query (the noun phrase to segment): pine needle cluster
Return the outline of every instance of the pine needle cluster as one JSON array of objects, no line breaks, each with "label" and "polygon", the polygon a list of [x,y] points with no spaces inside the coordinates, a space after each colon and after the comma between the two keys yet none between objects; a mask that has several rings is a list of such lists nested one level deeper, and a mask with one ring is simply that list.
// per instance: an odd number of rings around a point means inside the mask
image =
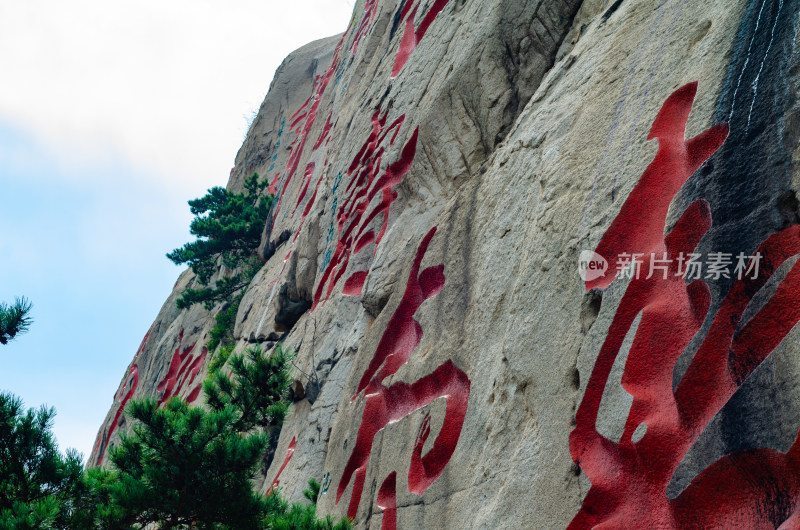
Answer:
[{"label": "pine needle cluster", "polygon": [[279,430],[288,410],[288,390],[291,381],[289,367],[293,355],[278,345],[271,355],[264,354],[258,347],[230,356],[230,376],[217,371],[204,382],[208,408],[192,407],[179,398],[173,398],[161,409],[153,399],[131,400],[125,414],[135,421],[131,435],[123,435],[119,444],[110,450],[112,469],[108,472],[117,478],[109,489],[112,506],[116,507],[114,528],[144,528],[152,524],[161,529],[275,529],[346,530],[352,526],[345,518],[337,522],[331,517],[317,518],[315,501],[319,493],[319,483],[313,480],[305,495],[313,504],[287,503],[277,491],[263,497],[255,493],[252,483],[270,441]]},{"label": "pine needle cluster", "polygon": [[9,305],[5,303],[0,303],[0,344],[5,345],[12,340],[18,335],[27,332],[32,321],[30,314],[32,307],[31,302],[24,297],[17,297],[13,305]]},{"label": "pine needle cluster", "polygon": [[237,430],[245,432],[255,428],[269,430],[282,424],[288,410],[288,393],[291,382],[290,364],[293,354],[286,352],[279,343],[270,355],[265,355],[258,346],[249,349],[243,354],[235,354],[230,357],[228,364],[232,373],[230,377],[219,371],[209,377],[203,385],[208,405],[212,410],[219,411],[229,408],[235,410],[236,418],[234,426]]},{"label": "pine needle cluster", "polygon": [[52,431],[55,409],[43,407],[24,411],[22,399],[7,393],[0,393],[0,528],[19,529],[34,529],[52,527],[65,527],[70,511],[70,503],[81,480],[82,470],[81,456],[72,449],[64,455],[60,453]]},{"label": "pine needle cluster", "polygon": [[260,433],[242,434],[234,429],[236,414],[230,407],[217,411],[188,406],[186,402],[176,397],[167,402],[164,408],[159,408],[156,401],[151,399],[132,401],[125,413],[136,421],[131,436],[122,435],[120,444],[110,450],[111,459],[118,472],[118,483],[115,501],[122,508],[124,524],[143,526],[156,523],[161,530],[179,528],[213,528],[223,524],[231,528],[259,528],[264,501],[253,491],[251,482],[267,442],[266,436]]},{"label": "pine needle cluster", "polygon": [[[204,197],[188,201],[191,213],[195,215],[189,230],[197,239],[167,254],[168,258],[176,264],[188,264],[197,277],[200,289],[188,288],[177,301],[178,309],[184,309],[201,302],[208,311],[220,302],[234,303],[237,296],[250,282],[261,266],[257,251],[274,196],[261,195],[268,183],[258,181],[258,175],[254,173],[244,181],[245,193],[233,193],[222,187],[212,187]],[[229,272],[218,277],[212,286],[211,279],[222,267]]]}]

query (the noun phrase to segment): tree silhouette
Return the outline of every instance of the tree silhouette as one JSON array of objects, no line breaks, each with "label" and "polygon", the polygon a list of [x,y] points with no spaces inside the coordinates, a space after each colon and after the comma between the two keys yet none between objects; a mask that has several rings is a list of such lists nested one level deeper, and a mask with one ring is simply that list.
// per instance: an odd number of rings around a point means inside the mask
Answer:
[{"label": "tree silhouette", "polygon": [[16,297],[13,305],[8,305],[4,303],[0,302],[0,344],[6,345],[10,341],[14,339],[18,334],[22,334],[28,331],[29,327],[33,320],[29,315],[32,305],[30,301],[23,297]]}]

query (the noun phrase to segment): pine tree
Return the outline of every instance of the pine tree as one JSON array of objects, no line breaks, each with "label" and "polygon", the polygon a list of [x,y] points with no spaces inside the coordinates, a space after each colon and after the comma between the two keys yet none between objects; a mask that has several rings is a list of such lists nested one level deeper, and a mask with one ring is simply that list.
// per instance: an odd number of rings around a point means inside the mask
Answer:
[{"label": "pine tree", "polygon": [[59,451],[51,429],[56,410],[42,406],[38,410],[30,409],[24,413],[22,399],[7,393],[0,393],[0,528],[19,529],[35,529],[51,527],[66,528],[64,521],[69,515],[71,502],[81,478],[82,471],[81,456],[71,449],[63,456]]},{"label": "pine tree", "polygon": [[321,486],[316,480],[312,479],[308,482],[309,488],[303,491],[304,495],[312,504],[289,503],[283,499],[279,492],[270,493],[266,498],[267,514],[264,521],[266,528],[273,530],[348,530],[352,528],[352,524],[347,518],[342,518],[337,522],[330,514],[320,520],[316,512],[316,502],[320,492]]},{"label": "pine tree", "polygon": [[[273,197],[261,195],[268,181],[258,182],[258,175],[254,173],[244,181],[245,193],[233,193],[221,187],[210,188],[205,196],[189,201],[190,210],[195,217],[190,226],[190,231],[197,239],[167,254],[168,258],[176,264],[189,264],[202,288],[198,289],[191,288],[186,290],[177,301],[178,309],[184,309],[201,302],[209,311],[219,302],[235,303],[261,266],[257,251],[263,230],[267,220]],[[209,285],[212,277],[219,269],[221,265],[231,273],[218,278],[213,286]]]},{"label": "pine tree", "polygon": [[236,413],[235,427],[244,433],[255,427],[270,430],[281,425],[288,410],[288,392],[291,381],[289,364],[293,355],[284,351],[280,343],[271,355],[264,355],[259,346],[247,350],[244,355],[235,353],[228,361],[232,373],[231,377],[219,372],[212,374],[203,386],[209,407],[218,412],[230,406]]},{"label": "pine tree", "polygon": [[312,480],[305,495],[314,504],[288,503],[276,491],[264,497],[255,493],[252,482],[270,439],[274,440],[288,409],[289,365],[292,357],[279,346],[271,356],[264,355],[258,347],[230,359],[232,374],[228,377],[217,371],[205,383],[209,410],[191,406],[176,396],[160,408],[154,399],[132,400],[124,412],[134,421],[131,435],[122,434],[120,443],[110,449],[111,470],[91,470],[85,475],[74,501],[68,528],[75,530],[122,529],[141,529],[154,524],[159,529],[244,529],[347,530],[353,526],[345,518],[337,522],[331,517],[317,518],[315,502],[320,490],[319,483]]},{"label": "pine tree", "polygon": [[4,303],[0,303],[0,344],[6,345],[9,341],[14,339],[18,335],[27,332],[32,321],[32,319],[29,315],[33,305],[25,297],[17,297],[13,305],[8,305]]},{"label": "pine tree", "polygon": [[73,490],[73,494],[66,504],[68,509],[64,510],[63,523],[57,527],[72,530],[92,530],[127,529],[132,527],[128,524],[124,524],[125,512],[114,500],[114,495],[120,487],[118,479],[118,472],[104,468],[97,467],[85,469],[80,481]]},{"label": "pine tree", "polygon": [[110,449],[111,460],[118,471],[118,485],[113,493],[114,500],[123,512],[123,523],[144,526],[155,522],[161,530],[179,528],[216,528],[223,524],[228,528],[254,529],[259,527],[264,511],[264,502],[252,489],[251,483],[267,441],[263,434],[244,434],[234,429],[237,413],[231,408],[209,411],[189,405],[179,398],[172,398],[162,410],[153,399],[132,400],[125,411],[135,422],[132,436],[122,435],[120,444]]}]

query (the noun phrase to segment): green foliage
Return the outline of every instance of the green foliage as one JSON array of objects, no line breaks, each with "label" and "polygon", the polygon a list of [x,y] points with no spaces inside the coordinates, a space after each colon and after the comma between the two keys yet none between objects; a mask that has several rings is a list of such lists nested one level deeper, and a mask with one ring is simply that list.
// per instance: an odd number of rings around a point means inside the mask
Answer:
[{"label": "green foliage", "polygon": [[348,530],[352,528],[352,522],[345,518],[335,522],[333,517],[329,515],[322,519],[317,519],[316,502],[321,489],[321,484],[313,478],[308,481],[308,487],[302,494],[313,504],[308,505],[299,503],[290,504],[284,500],[278,491],[274,491],[266,496],[267,514],[265,520],[267,528],[277,530]]},{"label": "green foliage", "polygon": [[228,346],[234,344],[233,331],[240,302],[240,296],[235,301],[229,304],[219,311],[215,317],[216,324],[212,329],[210,333],[210,340],[206,345],[209,351],[215,351],[219,345]]},{"label": "green foliage", "polygon": [[43,407],[36,410],[30,409],[24,413],[22,399],[7,393],[0,393],[0,528],[19,529],[36,529],[54,526],[62,528],[69,513],[71,500],[80,481],[82,472],[81,455],[70,449],[64,456],[59,452],[52,430],[55,409]]},{"label": "green foliage", "polygon": [[[35,530],[46,528],[78,530],[141,530],[154,523],[160,529],[199,529],[233,530],[242,529],[347,530],[353,527],[345,518],[337,522],[331,516],[317,518],[315,501],[321,486],[313,478],[304,494],[313,504],[287,503],[276,491],[262,498],[253,490],[251,481],[261,461],[268,440],[264,434],[254,433],[248,425],[273,425],[281,415],[273,412],[270,403],[250,397],[242,400],[243,393],[259,387],[284,390],[267,392],[274,397],[286,393],[286,372],[290,357],[280,349],[268,359],[253,349],[233,363],[237,375],[228,397],[231,403],[207,410],[191,407],[179,398],[173,398],[161,409],[153,399],[131,400],[125,412],[134,422],[132,435],[122,434],[120,444],[109,449],[113,469],[91,468],[83,472],[80,455],[71,450],[64,456],[59,453],[51,431],[54,410],[45,408],[24,412],[21,399],[0,392],[0,529]],[[250,416],[242,412],[244,406],[258,412]]]},{"label": "green foliage", "polygon": [[111,460],[118,470],[118,485],[114,490],[114,499],[121,509],[125,523],[141,525],[156,523],[160,530],[176,528],[217,528],[221,523],[231,528],[257,528],[264,511],[264,501],[253,491],[250,480],[254,475],[267,442],[264,434],[243,434],[235,428],[237,413],[230,407],[209,411],[195,407],[178,398],[172,398],[162,410],[153,399],[131,401],[125,413],[136,421],[132,436],[122,435],[120,444],[111,448]]},{"label": "green foliage", "polygon": [[201,302],[206,310],[212,310],[218,303],[232,300],[241,291],[247,287],[261,266],[260,260],[255,257],[240,262],[241,272],[237,272],[232,276],[218,278],[213,286],[201,289],[188,288],[178,299],[176,304],[179,309],[186,309]]},{"label": "green foliage", "polygon": [[32,321],[32,319],[29,315],[32,305],[30,301],[23,297],[17,297],[13,305],[8,305],[4,303],[0,303],[0,344],[5,345],[17,335],[27,332]]},{"label": "green foliage", "polygon": [[[211,188],[205,196],[189,201],[190,210],[195,217],[190,226],[190,231],[197,239],[167,254],[168,258],[176,264],[189,264],[203,289],[187,289],[177,301],[178,308],[183,309],[202,302],[209,311],[220,301],[232,301],[235,294],[247,286],[261,265],[256,252],[272,201],[272,196],[259,196],[267,185],[267,181],[259,182],[256,172],[244,181],[245,193],[233,193],[221,187]],[[214,286],[209,286],[212,277],[222,264],[231,273],[217,279]]]},{"label": "green foliage", "polygon": [[321,485],[315,478],[311,478],[308,483],[308,488],[303,491],[303,496],[316,505],[321,489]]},{"label": "green foliage", "polygon": [[208,370],[209,376],[214,376],[223,367],[230,357],[235,347],[235,343],[231,343],[219,349],[213,357]]},{"label": "green foliage", "polygon": [[124,510],[113,499],[120,485],[117,472],[102,468],[90,468],[85,471],[76,487],[69,503],[70,507],[67,523],[64,527],[73,530],[100,530],[124,528],[129,527],[123,524]]},{"label": "green foliage", "polygon": [[46,496],[40,499],[33,500],[26,502],[14,502],[11,508],[3,510],[0,514],[0,528],[6,529],[23,530],[34,530],[42,528],[54,528],[56,520],[60,513],[60,505],[58,499],[52,496]]},{"label": "green foliage", "polygon": [[218,372],[210,376],[203,385],[208,405],[212,410],[220,411],[229,407],[236,411],[235,429],[245,432],[255,427],[269,430],[282,424],[288,409],[288,391],[291,381],[289,366],[293,354],[285,352],[279,343],[272,355],[264,355],[258,346],[247,350],[244,355],[233,355],[230,360],[232,378]]},{"label": "green foliage", "polygon": [[[264,521],[267,528],[271,530],[348,530],[352,529],[352,523],[344,518],[337,522],[329,515],[321,519],[317,519],[316,507],[315,503],[309,505],[298,503],[290,504],[282,498],[279,492],[274,492],[266,496],[267,514]],[[311,482],[316,482],[312,478],[308,485],[313,489]],[[303,495],[310,491],[306,490]]]},{"label": "green foliage", "polygon": [[[317,518],[315,505],[285,502],[277,492],[262,498],[253,491],[251,482],[269,441],[261,429],[275,429],[286,415],[290,356],[279,346],[271,356],[264,356],[258,347],[231,358],[232,377],[228,378],[218,372],[220,364],[205,384],[210,410],[191,408],[180,398],[172,398],[161,410],[153,400],[132,400],[125,413],[134,420],[133,436],[122,435],[120,443],[109,451],[116,470],[96,473],[92,497],[102,510],[81,509],[92,526],[76,524],[73,528],[142,528],[149,524],[157,524],[160,530],[176,528],[346,530],[352,527],[347,520],[336,521],[331,517]],[[314,502],[320,491],[320,484],[313,479],[304,495]],[[234,348],[230,345],[221,349],[220,354],[228,356]]]}]

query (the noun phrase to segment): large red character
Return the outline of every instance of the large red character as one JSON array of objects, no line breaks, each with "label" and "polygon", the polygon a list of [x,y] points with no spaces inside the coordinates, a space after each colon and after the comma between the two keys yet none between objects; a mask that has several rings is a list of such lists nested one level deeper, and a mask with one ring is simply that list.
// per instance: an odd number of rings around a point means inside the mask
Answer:
[{"label": "large red character", "polygon": [[[364,390],[366,403],[356,442],[337,489],[337,504],[354,476],[353,490],[348,510],[348,517],[355,518],[360,501],[373,442],[375,435],[389,424],[399,420],[440,398],[447,399],[443,428],[426,455],[422,455],[422,449],[431,432],[429,415],[424,419],[412,453],[408,479],[409,491],[420,496],[440,476],[455,450],[467,410],[470,382],[465,373],[448,360],[430,374],[411,384],[398,382],[386,387],[382,382],[406,363],[422,339],[422,327],[413,317],[423,302],[437,294],[444,287],[443,265],[427,268],[420,273],[420,264],[436,230],[435,226],[422,241],[412,266],[404,296],[390,320],[369,366],[363,375],[353,400]],[[396,472],[392,472],[384,481],[378,494],[378,505],[384,510],[383,529],[390,530],[396,528]]]},{"label": "large red character", "polygon": [[[388,225],[390,208],[399,195],[393,188],[400,183],[409,170],[416,154],[418,132],[416,128],[401,151],[399,159],[387,166],[384,171],[380,168],[384,153],[393,145],[405,120],[403,114],[388,124],[388,111],[381,113],[380,109],[372,116],[372,130],[347,170],[347,175],[350,179],[345,190],[345,198],[338,209],[338,198],[333,206],[337,227],[336,247],[322,273],[320,281],[315,291],[312,311],[327,300],[335,287],[347,272],[351,258],[373,243],[373,255],[384,236]],[[342,290],[345,295],[360,295],[367,275],[366,269],[349,273]],[[380,199],[372,209],[368,210],[374,199]],[[334,232],[332,219],[329,231],[331,238]],[[380,228],[374,226],[380,215]]]},{"label": "large red character", "polygon": [[[653,125],[649,138],[659,138],[659,151],[599,244],[596,252],[608,260],[613,274],[587,282],[587,288],[608,286],[614,279],[623,254],[644,253],[641,270],[648,273],[653,258],[666,259],[670,266],[665,273],[645,274],[631,281],[615,315],[596,362],[576,416],[576,427],[569,438],[571,455],[593,484],[569,528],[800,528],[796,512],[800,503],[800,446],[797,441],[786,454],[764,448],[727,455],[708,467],[676,499],[668,499],[666,489],[676,469],[708,424],[752,372],[757,368],[800,320],[800,266],[794,265],[769,301],[741,327],[743,314],[753,297],[783,263],[800,252],[800,226],[791,226],[767,238],[756,251],[761,257],[759,275],[738,278],[726,296],[707,334],[675,392],[672,383],[674,363],[700,328],[710,306],[710,291],[702,279],[685,284],[679,255],[691,252],[711,226],[710,205],[701,199],[690,205],[667,236],[662,235],[668,205],[682,184],[726,140],[727,126],[717,125],[688,141],[684,140],[685,127],[696,90],[696,82],[682,87],[667,99]],[[641,318],[625,367],[621,385],[634,398],[619,444],[597,433],[596,423],[603,392],[625,336],[639,313]],[[646,429],[643,436],[634,442],[634,432]]]}]

